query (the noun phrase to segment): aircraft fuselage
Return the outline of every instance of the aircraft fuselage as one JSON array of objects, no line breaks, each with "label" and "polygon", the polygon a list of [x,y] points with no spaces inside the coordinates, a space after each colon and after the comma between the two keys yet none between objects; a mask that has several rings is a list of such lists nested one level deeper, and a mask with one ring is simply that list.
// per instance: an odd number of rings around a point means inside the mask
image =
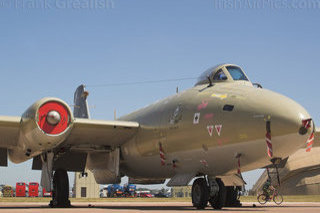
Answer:
[{"label": "aircraft fuselage", "polygon": [[[275,92],[238,83],[217,83],[210,87],[206,85],[200,85],[162,100],[120,119],[140,122],[141,127],[137,135],[121,147],[123,158],[121,169],[127,176],[141,178],[169,178],[178,173],[189,173],[206,174],[213,176],[235,174],[238,168],[236,156],[241,153],[241,171],[247,171],[263,167],[270,164],[271,157],[267,154],[266,133],[266,121],[270,122],[271,129],[273,158],[284,158],[295,152],[298,148],[303,146],[311,133],[310,129],[306,135],[298,134],[302,124],[302,120],[311,118],[305,109],[292,100]],[[164,163],[161,163],[160,151],[164,152]]]}]

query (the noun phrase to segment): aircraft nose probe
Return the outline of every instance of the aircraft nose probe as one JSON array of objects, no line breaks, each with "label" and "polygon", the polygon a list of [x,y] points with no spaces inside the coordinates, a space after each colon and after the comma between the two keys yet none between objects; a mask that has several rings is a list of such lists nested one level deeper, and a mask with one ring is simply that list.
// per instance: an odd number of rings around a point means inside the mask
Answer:
[{"label": "aircraft nose probe", "polygon": [[60,122],[61,118],[60,114],[57,111],[53,110],[49,112],[48,111],[47,118],[46,116],[47,121],[49,124],[54,126],[58,124]]}]

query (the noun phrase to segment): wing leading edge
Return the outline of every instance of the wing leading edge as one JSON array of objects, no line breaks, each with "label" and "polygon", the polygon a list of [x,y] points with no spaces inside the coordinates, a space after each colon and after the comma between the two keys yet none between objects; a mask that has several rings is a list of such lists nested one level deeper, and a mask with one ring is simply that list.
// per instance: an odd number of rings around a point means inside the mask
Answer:
[{"label": "wing leading edge", "polygon": [[70,135],[66,140],[64,144],[72,146],[92,145],[116,147],[121,145],[131,138],[138,130],[140,124],[136,122],[124,121],[107,121],[86,119],[76,118],[74,121],[73,128]]},{"label": "wing leading edge", "polygon": [[20,125],[20,123],[21,117],[5,116],[0,116],[0,148],[5,148],[9,149],[17,145],[18,140]]}]

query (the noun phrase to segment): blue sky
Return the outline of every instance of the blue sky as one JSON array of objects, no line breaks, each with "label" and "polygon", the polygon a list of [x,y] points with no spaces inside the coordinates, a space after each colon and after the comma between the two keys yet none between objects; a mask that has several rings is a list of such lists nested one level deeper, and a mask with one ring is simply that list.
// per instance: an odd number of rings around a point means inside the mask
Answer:
[{"label": "blue sky", "polygon": [[[251,80],[260,83],[266,88],[279,92],[292,98],[303,105],[311,114],[316,122],[320,124],[318,89],[319,70],[318,65],[320,44],[319,9],[301,5],[296,9],[290,8],[295,1],[279,1],[289,8],[275,6],[278,0],[269,0],[274,4],[251,8],[246,3],[262,3],[258,0],[243,0],[241,6],[230,5],[233,1],[215,0],[164,0],[160,1],[150,0],[131,1],[117,0],[104,0],[104,6],[89,8],[85,5],[91,0],[83,0],[79,9],[78,0],[70,0],[68,5],[58,0],[48,0],[49,7],[39,6],[40,0],[0,0],[0,88],[2,92],[0,108],[0,115],[20,115],[35,101],[46,96],[56,96],[72,104],[74,90],[81,83],[88,85],[92,119],[113,119],[113,112],[115,108],[120,116],[174,93],[177,86],[182,90],[193,86],[194,80],[156,84],[109,87],[89,87],[91,85],[149,80],[196,77],[209,67],[225,62],[238,64],[242,66]],[[1,182],[13,184],[17,181],[38,181],[40,176],[38,172],[30,172],[31,161],[20,165],[10,164],[10,168],[0,168]],[[247,175],[249,186],[253,184],[258,175],[257,171]],[[307,4],[312,1],[304,0]]]}]

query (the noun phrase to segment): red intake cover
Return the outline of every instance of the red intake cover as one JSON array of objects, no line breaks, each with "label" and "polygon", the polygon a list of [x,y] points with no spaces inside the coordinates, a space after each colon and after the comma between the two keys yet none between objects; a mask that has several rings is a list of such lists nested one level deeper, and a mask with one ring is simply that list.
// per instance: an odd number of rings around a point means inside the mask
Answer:
[{"label": "red intake cover", "polygon": [[[52,101],[53,102],[48,102],[44,104],[39,108],[38,112],[38,116],[39,120],[38,121],[38,125],[45,133],[50,134],[59,134],[65,131],[67,128],[69,124],[70,115],[69,117],[68,109],[62,104],[58,102]],[[60,115],[60,122],[56,125],[52,125],[47,122],[47,114],[51,111],[55,111],[59,113]]]}]

